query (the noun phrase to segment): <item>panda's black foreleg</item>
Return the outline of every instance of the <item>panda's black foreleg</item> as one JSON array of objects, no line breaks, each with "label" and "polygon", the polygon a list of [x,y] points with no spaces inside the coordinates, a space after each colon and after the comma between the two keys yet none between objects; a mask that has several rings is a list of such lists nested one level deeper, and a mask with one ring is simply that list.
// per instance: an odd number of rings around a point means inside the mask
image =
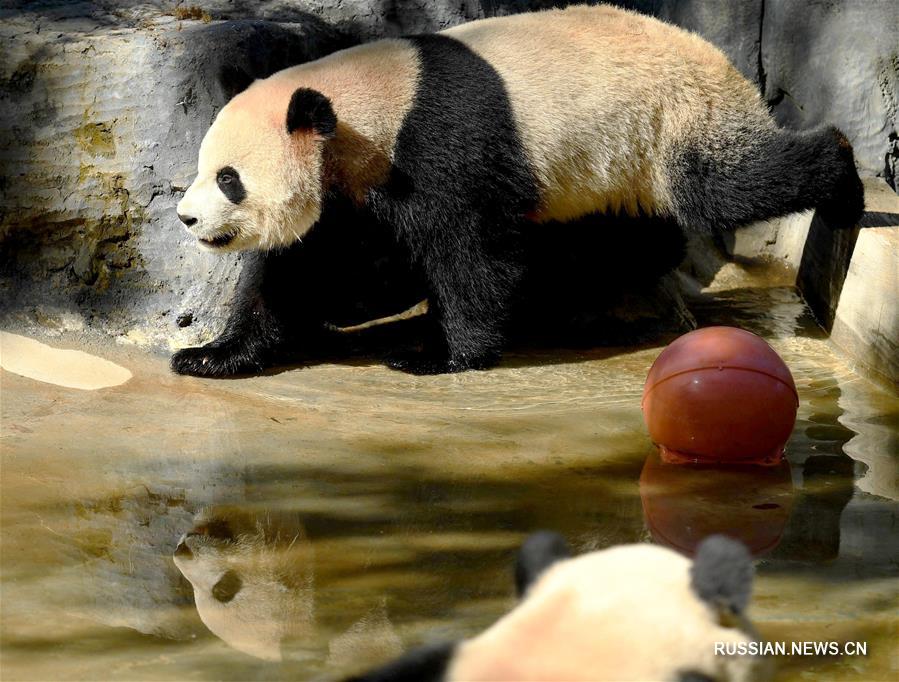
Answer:
[{"label": "panda's black foreleg", "polygon": [[223,332],[214,340],[203,346],[182,349],[174,354],[171,360],[171,368],[175,373],[204,377],[222,377],[258,373],[276,364],[294,358],[300,345],[306,350],[314,345],[315,341],[326,333],[320,323],[316,322],[319,318],[315,310],[305,310],[302,319],[296,316],[293,292],[298,288],[297,275],[298,245],[282,252],[253,252],[245,254],[232,309]]},{"label": "panda's black foreleg", "polygon": [[520,279],[523,268],[513,230],[495,229],[493,234],[480,229],[479,222],[473,217],[470,224],[447,227],[434,232],[413,246],[413,251],[427,281],[429,292],[429,313],[436,323],[437,333],[427,341],[423,350],[394,355],[386,361],[390,367],[416,374],[437,374],[489,368],[499,361],[504,341],[504,330],[514,289]]},{"label": "panda's black foreleg", "polygon": [[175,373],[205,377],[220,377],[261,372],[270,364],[275,350],[284,343],[284,329],[277,316],[266,301],[263,288],[266,269],[271,258],[262,253],[252,253],[246,255],[239,279],[234,303],[224,330],[217,338],[204,346],[187,348],[177,351],[171,359],[171,368]]},{"label": "panda's black foreleg", "polygon": [[278,352],[282,345],[282,330],[276,318],[262,306],[233,312],[222,335],[204,346],[185,348],[173,354],[170,365],[173,371],[179,374],[203,377],[225,377],[237,375],[258,373],[275,363]]}]

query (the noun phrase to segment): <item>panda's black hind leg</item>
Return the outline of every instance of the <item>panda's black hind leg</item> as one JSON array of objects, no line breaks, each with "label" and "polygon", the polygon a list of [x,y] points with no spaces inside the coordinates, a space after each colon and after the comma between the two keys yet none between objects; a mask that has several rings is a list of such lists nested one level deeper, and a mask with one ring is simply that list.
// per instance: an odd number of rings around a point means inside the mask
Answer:
[{"label": "panda's black hind leg", "polygon": [[685,228],[708,232],[733,229],[754,222],[815,208],[833,228],[853,228],[864,212],[863,187],[855,166],[852,148],[845,136],[836,128],[828,127],[810,131],[775,129],[761,131],[736,129],[725,133],[708,149],[686,148],[677,156],[672,177],[672,190],[676,219]]},{"label": "panda's black hind leg", "polygon": [[451,318],[430,301],[437,297],[432,296],[428,303],[438,329],[432,334],[427,335],[421,348],[400,350],[386,357],[386,364],[393,369],[417,375],[430,375],[487,369],[498,363],[501,353],[503,335],[499,323],[485,324],[462,315]]}]

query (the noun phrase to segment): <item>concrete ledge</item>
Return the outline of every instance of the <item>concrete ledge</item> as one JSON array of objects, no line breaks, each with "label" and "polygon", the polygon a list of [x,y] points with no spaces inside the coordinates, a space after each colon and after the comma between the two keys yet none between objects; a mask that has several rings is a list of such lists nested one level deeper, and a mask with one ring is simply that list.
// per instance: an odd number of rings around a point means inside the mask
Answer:
[{"label": "concrete ledge", "polygon": [[899,385],[899,197],[891,191],[884,182],[866,182],[866,215],[856,240],[835,312],[831,333],[831,342],[866,373],[889,383],[895,388]]},{"label": "concrete ledge", "polygon": [[726,251],[734,261],[746,263],[776,261],[786,266],[789,276],[800,291],[817,319],[831,335],[831,342],[855,369],[869,378],[896,387],[899,383],[899,198],[881,178],[867,178],[865,182],[866,212],[859,226],[851,230],[833,230],[821,216],[808,212],[754,225],[728,236],[725,242]]}]

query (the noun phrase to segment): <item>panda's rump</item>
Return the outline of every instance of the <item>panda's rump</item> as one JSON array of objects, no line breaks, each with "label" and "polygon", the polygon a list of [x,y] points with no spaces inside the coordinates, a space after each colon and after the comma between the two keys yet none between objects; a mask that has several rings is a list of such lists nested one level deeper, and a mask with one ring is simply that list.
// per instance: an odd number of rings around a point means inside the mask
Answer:
[{"label": "panda's rump", "polygon": [[671,201],[668,171],[673,154],[689,140],[713,133],[723,119],[764,120],[766,115],[751,84],[741,77],[720,51],[698,37],[657,20],[612,7],[579,7],[484,20],[446,31],[490,63],[502,77],[523,143],[541,190],[538,220],[570,220],[595,211],[669,213]]}]

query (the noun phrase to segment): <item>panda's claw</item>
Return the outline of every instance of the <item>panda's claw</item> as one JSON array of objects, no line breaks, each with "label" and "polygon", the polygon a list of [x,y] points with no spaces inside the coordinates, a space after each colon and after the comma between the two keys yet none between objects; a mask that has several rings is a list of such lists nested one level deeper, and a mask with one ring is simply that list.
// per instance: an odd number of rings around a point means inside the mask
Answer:
[{"label": "panda's claw", "polygon": [[242,348],[230,345],[219,345],[212,343],[205,346],[187,348],[180,350],[173,354],[170,363],[172,371],[178,374],[209,378],[224,377],[242,374],[257,373],[264,369],[263,363]]},{"label": "panda's claw", "polygon": [[421,351],[406,351],[392,355],[386,359],[387,367],[415,375],[432,375],[462,372],[475,369],[486,369],[495,364],[497,359],[493,356],[480,358],[454,358]]}]

